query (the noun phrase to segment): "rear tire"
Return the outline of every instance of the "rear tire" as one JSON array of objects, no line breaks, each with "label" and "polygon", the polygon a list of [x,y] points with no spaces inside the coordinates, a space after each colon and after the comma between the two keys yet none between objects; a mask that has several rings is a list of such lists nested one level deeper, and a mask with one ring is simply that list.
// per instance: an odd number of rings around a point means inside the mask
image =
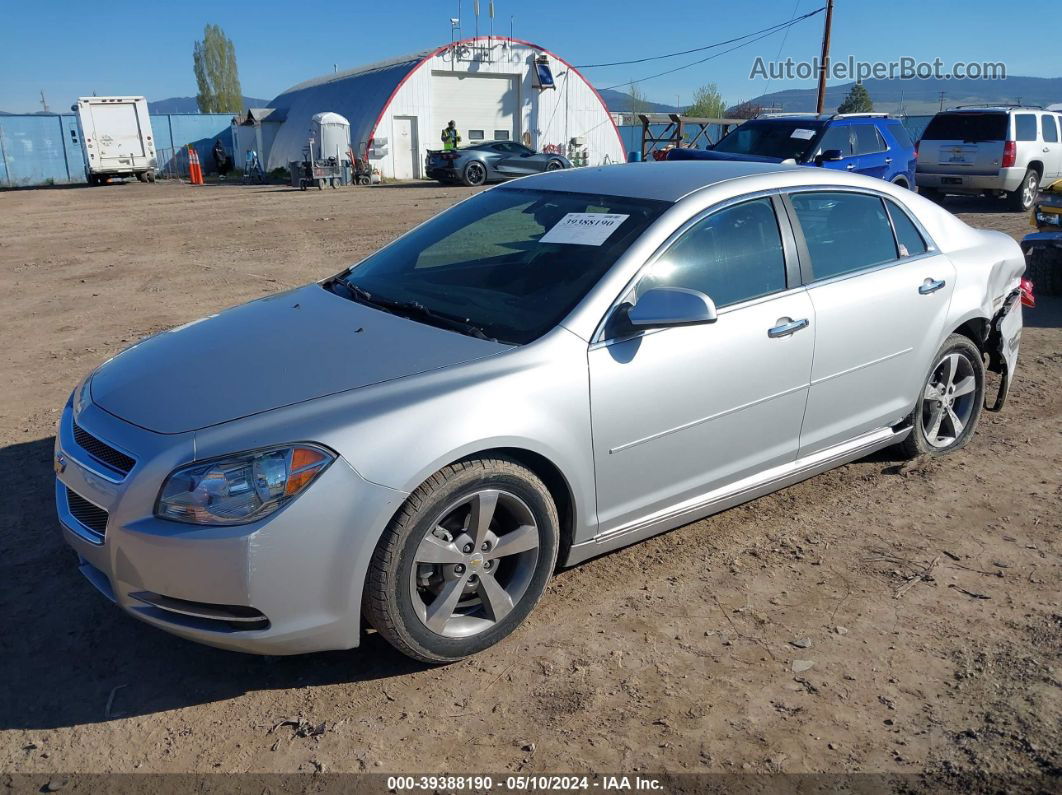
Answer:
[{"label": "rear tire", "polygon": [[559,524],[556,507],[546,486],[535,474],[510,458],[469,458],[443,468],[414,491],[390,523],[376,547],[369,568],[363,598],[363,613],[372,625],[395,649],[419,661],[436,664],[454,662],[496,644],[519,626],[540,599],[555,566],[559,544]]},{"label": "rear tire", "polygon": [[462,173],[462,181],[464,185],[474,187],[483,185],[486,181],[487,174],[485,165],[477,161],[472,161],[467,164]]},{"label": "rear tire", "polygon": [[1026,257],[1027,266],[1025,275],[1032,281],[1036,294],[1055,295],[1062,294],[1062,248],[1045,248],[1039,247],[1033,249]]},{"label": "rear tire", "polygon": [[1019,187],[1007,195],[1007,203],[1011,210],[1022,212],[1030,210],[1035,201],[1039,185],[1039,174],[1033,169],[1029,169]]},{"label": "rear tire", "polygon": [[911,459],[921,456],[938,456],[947,455],[961,449],[974,433],[983,407],[985,378],[982,354],[969,338],[960,334],[951,334],[933,359],[934,364],[924,381],[914,409],[909,419],[912,428],[908,437],[894,448],[903,458]]}]

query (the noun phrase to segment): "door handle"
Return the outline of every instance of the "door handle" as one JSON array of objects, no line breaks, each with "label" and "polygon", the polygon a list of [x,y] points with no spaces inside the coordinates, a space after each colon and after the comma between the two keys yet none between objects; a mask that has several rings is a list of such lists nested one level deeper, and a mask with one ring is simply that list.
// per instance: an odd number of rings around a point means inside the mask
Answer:
[{"label": "door handle", "polygon": [[946,284],[945,280],[935,280],[931,278],[926,278],[922,285],[918,289],[919,294],[926,295],[933,293],[943,288]]},{"label": "door handle", "polygon": [[809,319],[803,319],[793,320],[786,318],[781,318],[778,325],[768,330],[768,338],[779,338],[789,336],[800,330],[810,326]]},{"label": "door handle", "polygon": [[891,157],[887,157],[883,160],[886,165],[890,165],[892,163],[892,159]]},{"label": "door handle", "polygon": [[846,166],[846,169],[850,171],[855,169],[855,163],[851,163]]}]

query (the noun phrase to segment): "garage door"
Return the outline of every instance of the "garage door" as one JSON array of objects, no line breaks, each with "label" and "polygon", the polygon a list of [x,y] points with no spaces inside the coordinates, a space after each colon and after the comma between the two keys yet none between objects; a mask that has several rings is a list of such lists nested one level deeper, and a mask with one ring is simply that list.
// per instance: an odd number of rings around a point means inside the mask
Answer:
[{"label": "garage door", "polygon": [[442,73],[435,73],[432,78],[433,92],[432,101],[433,123],[437,130],[433,131],[430,148],[441,148],[440,132],[450,119],[455,121],[464,145],[481,140],[504,139],[515,140],[518,134],[517,121],[519,104],[518,85],[514,76],[494,76]]}]

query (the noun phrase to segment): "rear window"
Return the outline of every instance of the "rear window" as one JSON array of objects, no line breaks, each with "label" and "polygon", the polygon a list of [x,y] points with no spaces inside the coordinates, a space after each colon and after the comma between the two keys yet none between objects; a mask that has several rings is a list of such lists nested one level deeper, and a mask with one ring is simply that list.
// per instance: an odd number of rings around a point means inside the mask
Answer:
[{"label": "rear window", "polygon": [[1037,118],[1035,114],[1015,114],[1015,141],[1037,141]]},{"label": "rear window", "polygon": [[953,140],[969,142],[994,141],[1006,140],[1008,129],[1008,118],[1006,113],[993,112],[991,113],[946,113],[936,115],[930,122],[922,136],[922,140]]}]

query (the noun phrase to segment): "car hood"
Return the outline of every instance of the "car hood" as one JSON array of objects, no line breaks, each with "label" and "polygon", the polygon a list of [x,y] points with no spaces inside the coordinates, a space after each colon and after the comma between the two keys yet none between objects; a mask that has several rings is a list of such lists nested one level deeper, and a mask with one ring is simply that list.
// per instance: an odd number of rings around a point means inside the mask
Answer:
[{"label": "car hood", "polygon": [[90,394],[95,404],[121,419],[159,433],[182,433],[312,399],[470,361],[506,350],[511,346],[467,336],[402,318],[340,297],[315,284],[247,303],[149,338],[129,348],[102,365],[91,377]]},{"label": "car hood", "polygon": [[708,150],[681,148],[676,148],[668,151],[667,160],[711,160],[777,163],[782,163],[783,159],[775,157],[760,156],[748,154],[731,153]]}]

